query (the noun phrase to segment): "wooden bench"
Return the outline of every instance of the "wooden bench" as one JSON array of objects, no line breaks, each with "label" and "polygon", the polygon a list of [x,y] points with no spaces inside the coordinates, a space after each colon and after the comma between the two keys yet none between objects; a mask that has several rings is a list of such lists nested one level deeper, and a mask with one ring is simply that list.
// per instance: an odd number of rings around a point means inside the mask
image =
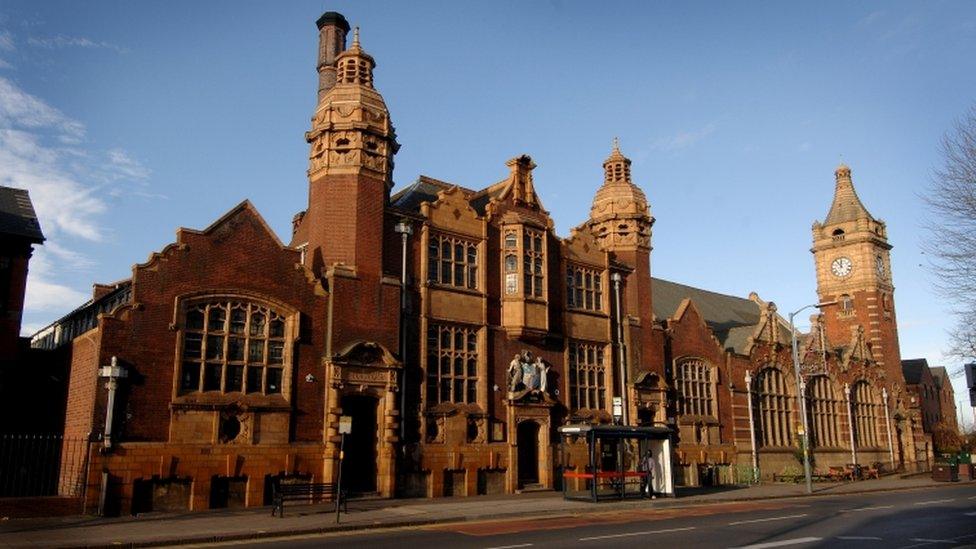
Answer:
[{"label": "wooden bench", "polygon": [[347,495],[345,489],[338,493],[336,484],[326,483],[282,483],[275,485],[272,503],[272,516],[276,515],[283,519],[284,505],[285,501],[311,504],[327,499],[336,502],[336,497],[346,513],[347,511]]},{"label": "wooden bench", "polygon": [[805,474],[773,474],[773,482],[789,482],[798,483],[805,479]]}]

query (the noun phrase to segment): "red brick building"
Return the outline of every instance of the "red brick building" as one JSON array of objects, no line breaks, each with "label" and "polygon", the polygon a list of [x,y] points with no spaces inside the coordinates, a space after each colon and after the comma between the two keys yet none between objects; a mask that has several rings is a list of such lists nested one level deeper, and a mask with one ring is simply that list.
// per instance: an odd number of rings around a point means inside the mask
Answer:
[{"label": "red brick building", "polygon": [[[319,99],[307,137],[310,147],[308,206],[295,216],[290,243],[281,242],[247,201],[201,231],[180,228],[175,242],[133,268],[131,279],[95,289],[93,301],[35,336],[35,347],[68,349],[71,373],[64,432],[97,440],[87,464],[78,464],[90,509],[99,499],[104,470],[110,497],[123,511],[263,504],[273,482],[289,475],[331,481],[338,473],[339,416],[352,416],[352,433],[346,441],[343,477],[353,492],[421,496],[462,495],[553,488],[563,466],[582,467],[578,446],[560,454],[555,427],[569,423],[612,423],[613,399],[621,397],[624,424],[669,426],[677,444],[673,460],[679,483],[730,482],[757,466],[764,477],[797,465],[797,385],[791,360],[789,327],[771,302],[723,295],[651,277],[652,222],[647,196],[632,180],[631,163],[615,144],[594,187],[591,214],[565,237],[558,236],[533,176],[534,162],[525,154],[507,161],[496,182],[462,186],[425,176],[393,195],[393,157],[399,147],[389,111],[373,83],[374,61],[355,38],[347,49],[348,22],[332,11],[319,18]],[[889,467],[913,464],[916,426],[901,373],[884,223],[871,217],[855,195],[848,167],[837,169],[834,203],[824,223],[813,226],[820,302],[838,302],[825,308],[799,342],[817,465],[884,462]],[[126,374],[112,393],[97,376],[111,361]]]}]

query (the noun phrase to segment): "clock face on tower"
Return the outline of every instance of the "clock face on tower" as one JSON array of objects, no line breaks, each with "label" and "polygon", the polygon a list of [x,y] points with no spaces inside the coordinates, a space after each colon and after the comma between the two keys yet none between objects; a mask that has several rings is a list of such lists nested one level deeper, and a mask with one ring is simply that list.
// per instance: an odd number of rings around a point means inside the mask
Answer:
[{"label": "clock face on tower", "polygon": [[840,257],[831,262],[831,271],[834,276],[839,277],[847,277],[852,271],[853,263],[848,257]]}]

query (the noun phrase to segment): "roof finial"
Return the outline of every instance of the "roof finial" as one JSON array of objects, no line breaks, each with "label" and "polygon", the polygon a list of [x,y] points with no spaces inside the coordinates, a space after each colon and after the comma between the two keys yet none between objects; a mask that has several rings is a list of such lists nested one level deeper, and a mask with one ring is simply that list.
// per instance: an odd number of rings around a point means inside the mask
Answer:
[{"label": "roof finial", "polygon": [[359,26],[355,26],[354,29],[353,42],[353,46],[359,46],[360,44],[360,30]]},{"label": "roof finial", "polygon": [[615,136],[616,137],[613,137],[612,143],[613,151],[619,153],[619,138]]}]

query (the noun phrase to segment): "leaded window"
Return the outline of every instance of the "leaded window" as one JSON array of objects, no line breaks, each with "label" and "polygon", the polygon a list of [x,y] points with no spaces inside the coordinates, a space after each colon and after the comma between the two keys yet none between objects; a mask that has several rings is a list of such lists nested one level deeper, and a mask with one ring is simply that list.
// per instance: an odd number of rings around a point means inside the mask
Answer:
[{"label": "leaded window", "polygon": [[603,311],[602,275],[600,270],[571,265],[566,270],[566,285],[567,307],[573,309],[579,309],[593,311]]},{"label": "leaded window", "polygon": [[544,241],[543,232],[526,228],[523,233],[523,281],[524,293],[525,297],[533,296],[539,298],[543,297],[544,287]]},{"label": "leaded window", "polygon": [[443,402],[462,403],[477,403],[478,371],[478,357],[477,329],[455,325],[439,324],[430,324],[427,334],[427,401],[430,406]]},{"label": "leaded window", "polygon": [[181,355],[180,393],[204,392],[276,394],[282,393],[287,352],[285,342],[286,323],[284,317],[266,306],[239,300],[221,300],[212,302],[193,304],[187,308],[184,319]]},{"label": "leaded window", "polygon": [[840,402],[836,400],[831,382],[826,376],[817,376],[812,379],[808,385],[808,408],[810,412],[811,447],[837,447],[840,443],[838,424]]},{"label": "leaded window", "polygon": [[439,235],[433,234],[429,237],[428,248],[428,282],[470,289],[477,289],[478,253],[476,243],[469,240],[446,235]]},{"label": "leaded window", "polygon": [[675,375],[675,384],[678,394],[678,414],[683,415],[690,415],[715,417],[713,368],[703,361],[698,359],[691,359],[679,363],[676,368]]},{"label": "leaded window", "polygon": [[792,421],[791,398],[788,391],[786,381],[782,373],[774,368],[766,368],[760,372],[756,380],[756,395],[758,407],[759,434],[762,446],[771,446],[782,447],[791,445]]},{"label": "leaded window", "polygon": [[880,446],[880,440],[878,426],[881,404],[878,403],[875,393],[867,382],[861,381],[854,385],[852,392],[855,439],[858,447],[875,447]]},{"label": "leaded window", "polygon": [[570,408],[574,410],[583,409],[602,410],[606,409],[606,400],[607,378],[605,358],[605,345],[593,343],[571,342],[568,348],[568,363]]}]

